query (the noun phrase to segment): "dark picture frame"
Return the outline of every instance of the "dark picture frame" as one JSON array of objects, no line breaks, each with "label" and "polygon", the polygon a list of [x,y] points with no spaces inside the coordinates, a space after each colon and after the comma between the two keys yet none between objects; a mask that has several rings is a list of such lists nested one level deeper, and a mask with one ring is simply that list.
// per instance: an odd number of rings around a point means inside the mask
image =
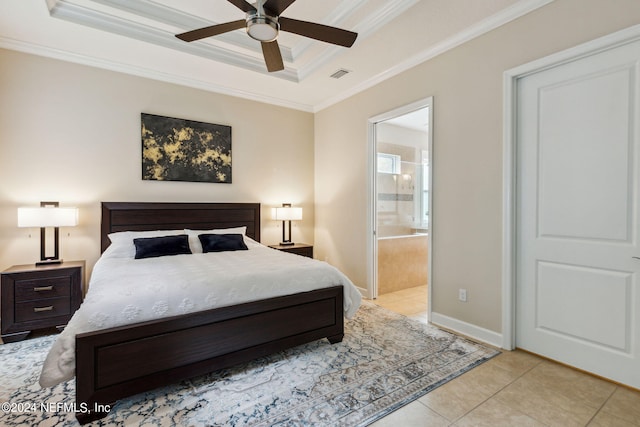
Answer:
[{"label": "dark picture frame", "polygon": [[204,182],[215,183],[232,183],[232,174],[231,151],[232,146],[231,133],[231,126],[213,124],[190,120],[160,116],[141,112],[142,170],[142,180],[169,181]]}]

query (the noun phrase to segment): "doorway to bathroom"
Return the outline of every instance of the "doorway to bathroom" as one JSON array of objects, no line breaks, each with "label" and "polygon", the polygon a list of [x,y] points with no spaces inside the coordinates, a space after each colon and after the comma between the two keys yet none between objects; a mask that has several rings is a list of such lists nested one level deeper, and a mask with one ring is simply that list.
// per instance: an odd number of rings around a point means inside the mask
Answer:
[{"label": "doorway to bathroom", "polygon": [[422,321],[428,321],[430,302],[429,294],[432,226],[430,211],[432,203],[432,98],[428,98],[369,119],[370,151],[370,247],[369,296],[379,305]]}]

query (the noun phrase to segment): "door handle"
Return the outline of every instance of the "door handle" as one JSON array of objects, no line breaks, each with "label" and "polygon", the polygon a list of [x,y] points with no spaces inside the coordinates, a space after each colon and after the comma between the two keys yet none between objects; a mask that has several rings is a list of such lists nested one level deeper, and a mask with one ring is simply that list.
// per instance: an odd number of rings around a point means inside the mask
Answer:
[{"label": "door handle", "polygon": [[636,256],[632,256],[633,259],[639,259],[640,261],[640,257]]}]

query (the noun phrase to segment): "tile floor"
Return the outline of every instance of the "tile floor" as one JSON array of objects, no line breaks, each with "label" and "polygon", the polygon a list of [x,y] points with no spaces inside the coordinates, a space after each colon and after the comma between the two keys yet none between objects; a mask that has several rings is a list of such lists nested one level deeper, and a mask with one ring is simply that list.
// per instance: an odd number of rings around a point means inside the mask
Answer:
[{"label": "tile floor", "polygon": [[[571,426],[612,427],[640,426],[640,392],[625,388],[522,351],[505,352],[438,388],[426,395],[373,424],[374,427],[455,426],[506,426],[510,427],[531,426],[550,426],[567,427]],[[422,286],[380,296],[374,302],[383,307],[422,321],[426,321],[427,302],[427,286]]]}]

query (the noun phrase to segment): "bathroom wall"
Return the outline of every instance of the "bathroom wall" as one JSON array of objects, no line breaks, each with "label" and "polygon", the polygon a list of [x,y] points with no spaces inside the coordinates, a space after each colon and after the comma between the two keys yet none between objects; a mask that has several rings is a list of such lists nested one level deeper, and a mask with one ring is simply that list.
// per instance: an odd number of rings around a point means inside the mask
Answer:
[{"label": "bathroom wall", "polygon": [[409,236],[378,238],[378,294],[380,295],[418,286],[427,285],[428,234],[417,234]]}]

